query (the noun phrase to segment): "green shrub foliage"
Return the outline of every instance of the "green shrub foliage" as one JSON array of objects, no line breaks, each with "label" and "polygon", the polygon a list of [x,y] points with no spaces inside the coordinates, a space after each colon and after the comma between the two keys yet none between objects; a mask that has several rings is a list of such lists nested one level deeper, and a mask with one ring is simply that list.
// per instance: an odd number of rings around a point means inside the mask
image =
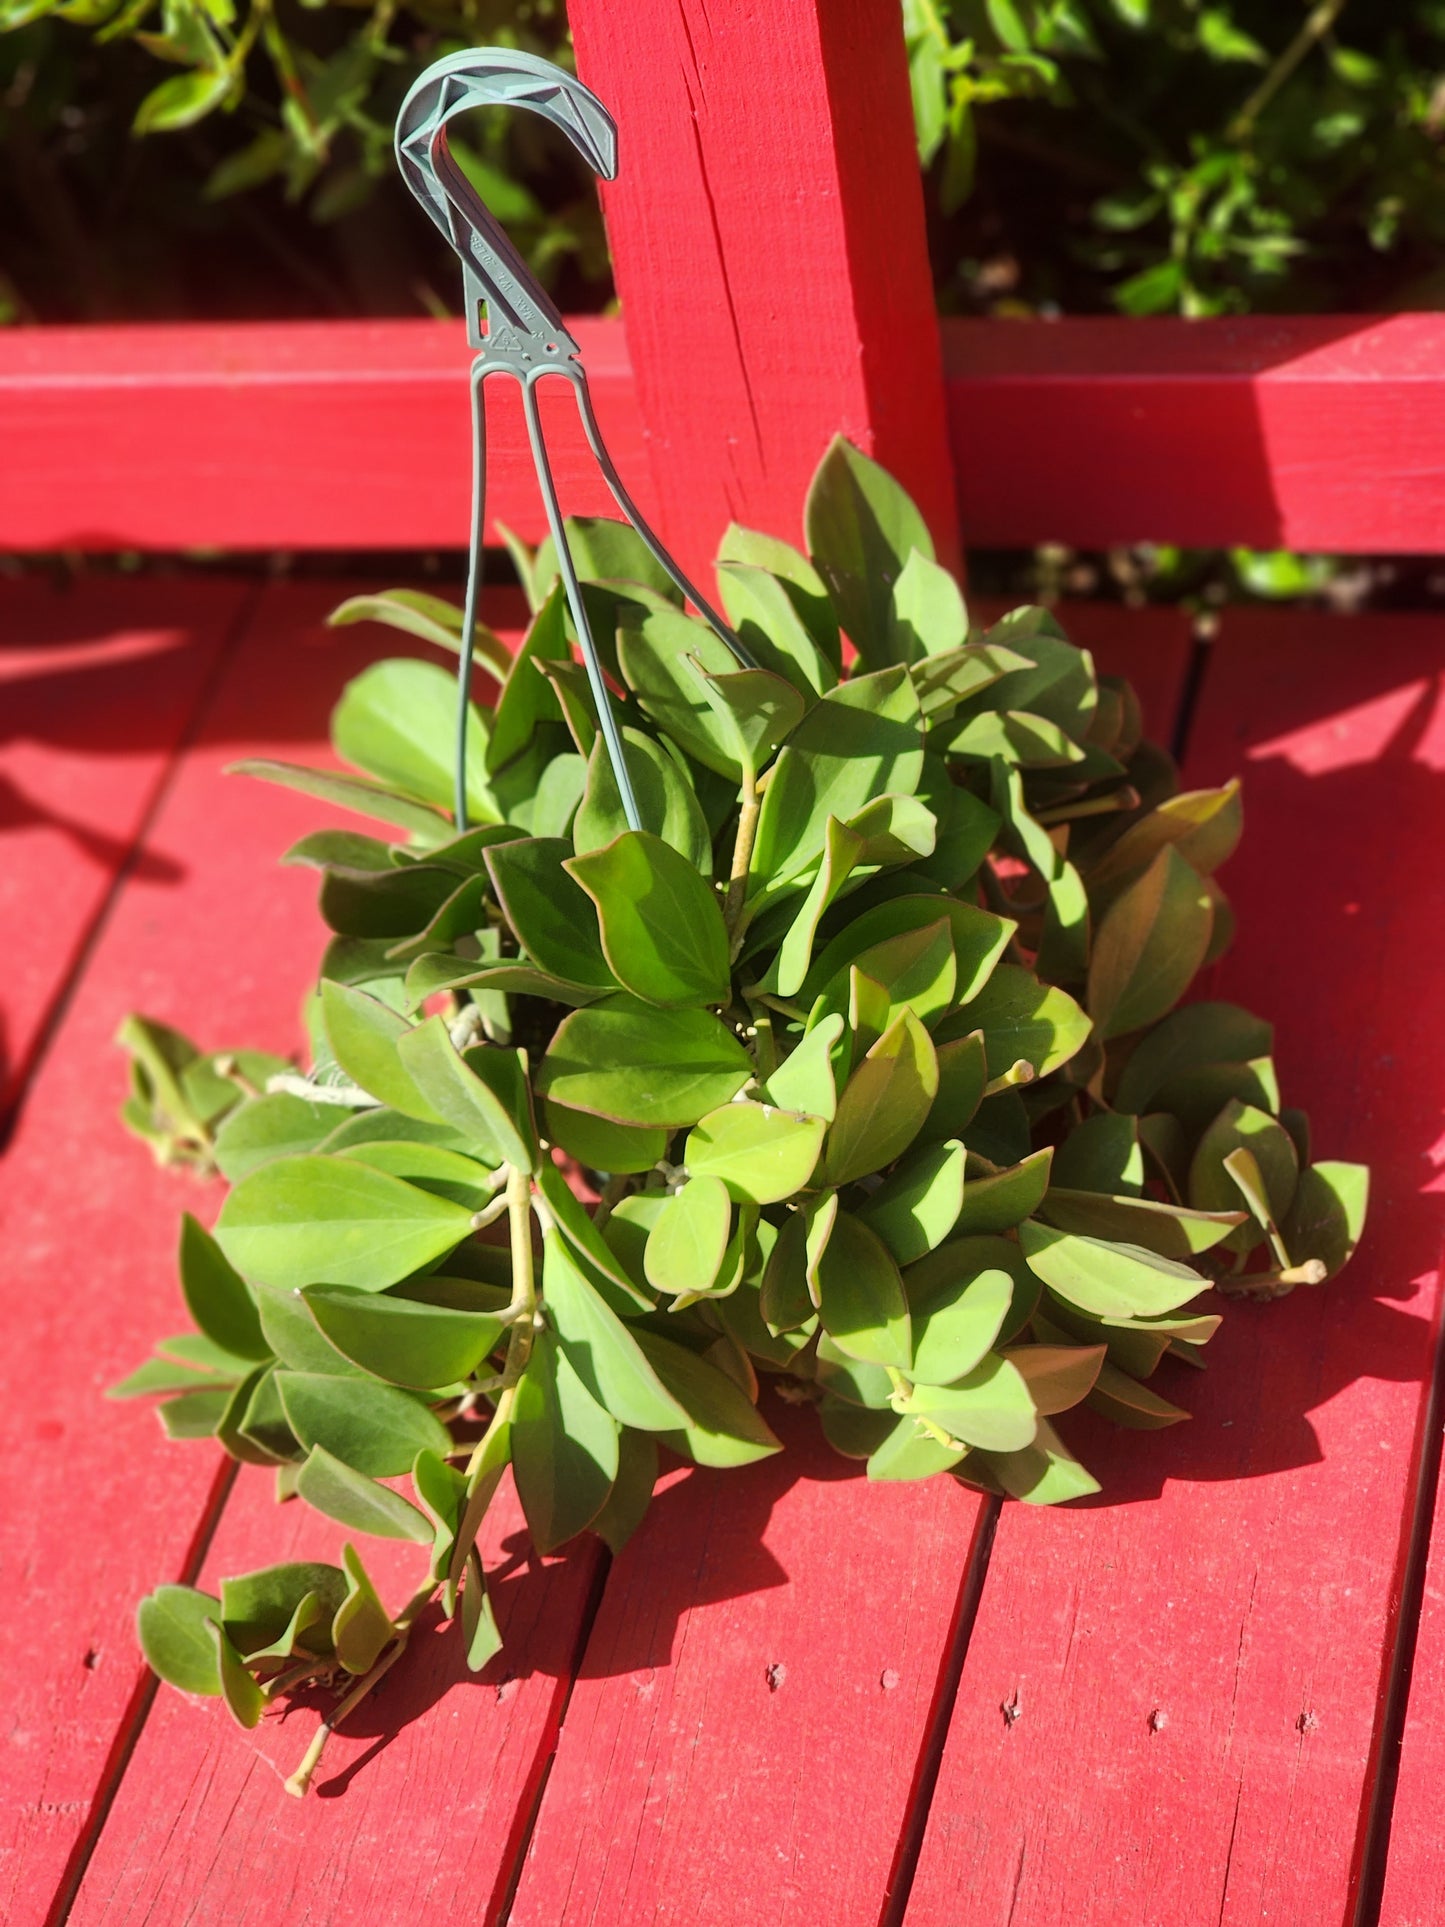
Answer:
[{"label": "green shrub foliage", "polygon": [[[439,1590],[479,1666],[497,1649],[476,1532],[508,1463],[539,1550],[591,1529],[616,1549],[643,1517],[663,1450],[706,1467],[737,1467],[776,1451],[777,1399],[813,1406],[830,1443],[880,1481],[940,1477],[1044,1505],[1099,1489],[1065,1442],[1076,1406],[1144,1431],[1187,1417],[1177,1400],[1233,1293],[1270,1296],[1335,1275],[1361,1230],[1364,1169],[1311,1161],[1304,1117],[1279,1105],[1269,1024],[1226,1002],[1183,1000],[1233,928],[1217,875],[1241,832],[1238,785],[1185,792],[1167,754],[1143,737],[1137,700],[1035,607],[976,630],[913,505],[884,472],[840,441],[822,462],[806,504],[810,554],[734,526],[717,569],[728,614],[762,667],[740,671],[713,634],[666,593],[640,543],[620,524],[579,524],[645,828],[627,828],[547,552],[523,557],[534,619],[515,660],[484,635],[500,693],[474,712],[467,830],[451,822],[449,676],[430,660],[381,661],[350,682],[334,714],[334,744],[355,775],[252,762],[242,768],[377,818],[377,833],[325,828],[285,856],[317,870],[329,940],[309,1007],[311,1062],[305,1073],[261,1054],[208,1055],[155,1023],[129,1022],[135,1087],[125,1116],[165,1160],[216,1167],[231,1186],[213,1233],[185,1219],[179,1260],[193,1332],[166,1342],[117,1393],[156,1393],[169,1435],[212,1438],[351,1530],[416,1541],[423,1572],[412,1604],[389,1620],[351,1547],[343,1568],[291,1565],[227,1582],[220,1599],[165,1586],[142,1607],[141,1636],[156,1668],[183,1688],[223,1693],[244,1724],[282,1687],[321,1673],[371,1677],[396,1656],[414,1614]],[[460,620],[448,604],[401,591],[344,605],[336,622],[378,617],[454,651]]]}]

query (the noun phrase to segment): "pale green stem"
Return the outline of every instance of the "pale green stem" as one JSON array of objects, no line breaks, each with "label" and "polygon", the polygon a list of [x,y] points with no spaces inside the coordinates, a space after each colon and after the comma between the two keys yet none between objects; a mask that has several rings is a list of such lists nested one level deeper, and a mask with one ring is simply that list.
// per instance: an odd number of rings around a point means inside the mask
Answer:
[{"label": "pale green stem", "polygon": [[761,806],[754,773],[745,765],[737,831],[735,840],[724,914],[730,941],[730,957],[736,958],[746,931],[745,901],[749,874]]},{"label": "pale green stem", "polygon": [[429,1580],[414,1595],[394,1622],[394,1637],[370,1670],[363,1675],[320,1725],[295,1772],[284,1783],[285,1791],[299,1799],[305,1795],[333,1732],[370,1693],[405,1651],[414,1620],[430,1601],[437,1589],[437,1582]]},{"label": "pale green stem", "polygon": [[1246,139],[1259,116],[1318,42],[1327,34],[1344,9],[1347,0],[1320,0],[1307,16],[1296,35],[1276,60],[1229,126],[1228,138],[1237,142]]}]

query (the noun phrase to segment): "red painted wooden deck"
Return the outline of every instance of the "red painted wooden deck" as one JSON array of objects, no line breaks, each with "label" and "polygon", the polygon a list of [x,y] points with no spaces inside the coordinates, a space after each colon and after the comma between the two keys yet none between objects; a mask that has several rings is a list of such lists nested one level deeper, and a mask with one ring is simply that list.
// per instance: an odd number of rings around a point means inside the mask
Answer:
[{"label": "red painted wooden deck", "polygon": [[[1230,1315],[1189,1425],[1148,1439],[1087,1441],[1108,1498],[1064,1511],[997,1510],[950,1486],[873,1487],[774,1409],[800,1449],[740,1473],[676,1469],[637,1540],[611,1565],[591,1542],[542,1562],[527,1554],[515,1510],[495,1517],[488,1546],[506,1652],[474,1681],[449,1637],[423,1638],[328,1754],[326,1777],[304,1805],[281,1793],[309,1714],[241,1734],[215,1705],[152,1689],[131,1632],[134,1598],[152,1584],[334,1550],[340,1529],[271,1500],[266,1477],[163,1440],[149,1413],[96,1398],[181,1313],[170,1260],[177,1210],[213,1203],[109,1124],[124,1085],[113,1029],[134,1004],[215,1040],[290,1046],[318,927],[307,877],[274,861],[318,806],[220,773],[240,753],[316,754],[339,681],[392,637],[318,623],[344,587],[157,580],[0,588],[6,993],[13,1130],[0,1173],[6,1315],[0,1381],[8,1499],[0,1519],[5,1746],[0,1751],[0,1916],[12,1927],[410,1926],[426,1914],[513,1926],[1061,1927],[1065,1923],[1435,1926],[1445,1915],[1438,1809],[1445,1651],[1445,1521],[1432,1521],[1445,1032],[1437,987],[1445,904],[1429,879],[1445,824],[1445,623],[1230,612],[1205,661],[1185,761],[1202,780],[1243,773],[1250,830],[1228,877],[1243,929],[1219,985],[1278,1018],[1283,1075],[1331,1154],[1369,1158],[1377,1183],[1367,1243],[1339,1285]],[[1168,734],[1184,686],[1188,639],[1175,616],[1079,608],[1073,632],[1140,684],[1155,733]]]}]

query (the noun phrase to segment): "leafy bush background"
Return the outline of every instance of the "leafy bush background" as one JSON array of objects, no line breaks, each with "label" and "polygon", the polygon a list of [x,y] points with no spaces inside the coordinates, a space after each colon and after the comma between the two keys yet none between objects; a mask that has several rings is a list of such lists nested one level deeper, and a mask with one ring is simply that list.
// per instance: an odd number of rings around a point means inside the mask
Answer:
[{"label": "leafy bush background", "polygon": [[[1046,309],[1138,313],[1437,307],[1445,290],[1438,262],[1445,229],[1439,146],[1445,130],[1445,0],[1321,0],[1313,8],[1274,0],[903,0],[941,306],[964,313]],[[454,278],[443,248],[415,219],[390,171],[390,122],[415,72],[440,53],[467,42],[505,42],[569,58],[561,0],[301,0],[0,0],[0,311],[9,320],[416,312],[455,306]],[[611,297],[606,254],[590,178],[533,117],[490,116],[466,160],[544,278],[575,308],[599,308]]]}]

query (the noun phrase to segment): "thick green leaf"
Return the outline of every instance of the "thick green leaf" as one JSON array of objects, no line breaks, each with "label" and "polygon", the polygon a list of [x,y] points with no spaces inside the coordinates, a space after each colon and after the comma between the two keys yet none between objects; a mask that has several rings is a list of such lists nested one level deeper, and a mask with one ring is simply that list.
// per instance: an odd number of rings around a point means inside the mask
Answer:
[{"label": "thick green leaf", "polygon": [[619,1441],[619,1469],[609,1496],[591,1527],[614,1555],[620,1552],[640,1523],[651,1501],[659,1471],[657,1443],[645,1434],[624,1429]]},{"label": "thick green leaf", "polygon": [[1140,1196],[1143,1192],[1145,1172],[1136,1119],[1130,1116],[1099,1111],[1075,1125],[1055,1151],[1051,1183],[1070,1189],[1104,1193],[1114,1196]]},{"label": "thick green leaf", "polygon": [[968,1374],[946,1386],[917,1385],[909,1396],[905,1409],[931,1420],[953,1437],[969,1445],[1000,1451],[1017,1450],[1033,1442],[1037,1429],[1037,1416],[1021,1373],[1004,1357],[991,1353]]},{"label": "thick green leaf", "polygon": [[827,1137],[819,1181],[838,1186],[885,1167],[904,1151],[920,1129],[938,1092],[937,1062],[929,1035],[910,1011],[905,1008],[853,1072],[838,1101],[836,1116]]},{"label": "thick green leaf", "polygon": [[[680,762],[651,737],[639,730],[624,726],[622,733],[629,773],[643,830],[660,837],[705,876],[711,874],[713,853],[707,822],[695,791]],[[605,745],[599,738],[590,752],[586,787],[572,827],[573,845],[578,856],[604,846],[629,827]]]},{"label": "thick green leaf", "polygon": [[816,1164],[826,1126],[824,1119],[749,1101],[726,1104],[705,1115],[688,1136],[684,1154],[684,1164],[691,1176],[720,1178],[732,1200],[759,1205],[777,1202],[792,1196],[807,1184]]},{"label": "thick green leaf", "polygon": [[610,1175],[639,1173],[651,1170],[667,1153],[668,1131],[627,1126],[550,1101],[544,1103],[543,1124],[546,1137],[588,1169]]},{"label": "thick green leaf", "polygon": [[975,1370],[1001,1335],[1013,1301],[1014,1285],[1008,1270],[986,1269],[974,1273],[961,1287],[956,1284],[932,1293],[914,1315],[914,1351],[910,1376],[919,1384],[950,1385]]},{"label": "thick green leaf", "polygon": [[[1255,1160],[1263,1185],[1267,1216],[1278,1226],[1290,1209],[1298,1179],[1298,1157],[1292,1138],[1277,1119],[1253,1107],[1231,1100],[1201,1137],[1189,1169],[1188,1194],[1190,1205],[1207,1212],[1225,1212],[1240,1209],[1241,1193],[1224,1164],[1232,1152],[1243,1149]],[[1246,1225],[1226,1241],[1233,1250],[1248,1250],[1259,1238],[1263,1228]]]},{"label": "thick green leaf", "polygon": [[334,1286],[310,1286],[302,1295],[320,1330],[341,1353],[371,1375],[395,1386],[424,1390],[448,1386],[468,1378],[496,1346],[504,1329],[498,1317]]},{"label": "thick green leaf", "polygon": [[1173,1012],[1137,1042],[1124,1065],[1113,1100],[1116,1109],[1133,1113],[1168,1107],[1155,1102],[1168,1081],[1209,1066],[1244,1063],[1271,1056],[1274,1043],[1273,1027],[1235,1005],[1217,1002],[1199,1002]]},{"label": "thick green leaf", "polygon": [[1244,1214],[1237,1209],[1219,1213],[1201,1211],[1136,1197],[1109,1197],[1094,1191],[1074,1191],[1051,1183],[1048,1194],[1038,1209],[1039,1216],[1058,1229],[1097,1238],[1142,1246],[1163,1256],[1182,1261],[1219,1244],[1243,1221]]},{"label": "thick green leaf", "polygon": [[241,1656],[219,1624],[212,1624],[207,1629],[216,1652],[217,1666],[222,1695],[236,1723],[246,1730],[254,1729],[267,1705],[262,1691],[243,1661]]},{"label": "thick green leaf", "polygon": [[472,1673],[480,1672],[502,1648],[502,1636],[497,1626],[480,1558],[474,1545],[468,1557],[465,1585],[461,1597],[461,1615],[467,1667]]},{"label": "thick green leaf", "polygon": [[964,1146],[956,1140],[914,1149],[879,1190],[872,1193],[857,1214],[861,1221],[881,1238],[899,1265],[911,1264],[944,1241],[957,1224],[964,1197]]},{"label": "thick green leaf", "polygon": [[939,1080],[939,1089],[919,1134],[920,1142],[934,1142],[962,1136],[973,1119],[981,1102],[988,1075],[983,1033],[979,1031],[936,1046]]},{"label": "thick green leaf", "polygon": [[220,1625],[220,1600],[188,1586],[163,1584],[142,1600],[137,1611],[138,1638],[147,1663],[163,1679],[182,1691],[216,1697],[222,1692],[212,1628]]},{"label": "thick green leaf", "polygon": [[742,1390],[730,1377],[682,1346],[641,1329],[636,1337],[663,1385],[688,1415],[688,1424],[678,1432],[665,1435],[664,1443],[700,1465],[724,1468],[748,1464],[781,1449],[780,1443]]},{"label": "thick green leaf", "polygon": [[[786,680],[807,698],[820,694],[837,682],[835,659],[819,645],[796,605],[797,590],[763,565],[719,558],[717,576],[724,609],[738,637],[762,669]],[[820,599],[823,594],[820,580],[817,584]]]},{"label": "thick green leaf", "polygon": [[1365,1165],[1323,1160],[1302,1170],[1281,1230],[1292,1262],[1297,1265],[1313,1259],[1325,1264],[1327,1277],[1334,1278],[1351,1256],[1364,1226],[1369,1194],[1369,1170]]},{"label": "thick green leaf", "polygon": [[842,1014],[824,1016],[809,1030],[767,1080],[766,1101],[783,1110],[808,1114],[832,1122],[836,1114],[837,1094],[831,1054],[845,1028]]},{"label": "thick green leaf", "polygon": [[443,1122],[400,1059],[398,1045],[412,1027],[404,1017],[371,995],[338,982],[323,981],[319,989],[327,1040],[336,1061],[349,1078],[381,1104],[430,1125]]},{"label": "thick green leaf", "polygon": [[910,1415],[898,1418],[868,1458],[867,1473],[868,1480],[896,1482],[922,1479],[953,1470],[960,1462],[968,1448],[960,1442],[943,1440],[920,1424],[918,1419]]},{"label": "thick green leaf", "polygon": [[[241,1654],[250,1656],[282,1639],[294,1622],[297,1609],[308,1599],[315,1602],[317,1609],[311,1622],[322,1617],[329,1621],[347,1593],[345,1574],[333,1564],[312,1562],[276,1564],[254,1572],[223,1579],[221,1587],[220,1618],[227,1635]],[[329,1650],[329,1630],[314,1650]]]},{"label": "thick green leaf", "polygon": [[507,664],[491,724],[490,740],[486,745],[485,761],[489,771],[498,771],[527,746],[540,722],[562,720],[562,710],[552,685],[536,665],[549,659],[571,663],[571,650],[566,631],[566,604],[562,587],[558,583],[543,602],[514,658]]},{"label": "thick green leaf", "polygon": [[[535,1175],[547,1211],[582,1270],[616,1312],[629,1317],[638,1309],[651,1310],[655,1301],[639,1288],[628,1264],[601,1233],[557,1166],[544,1158]],[[622,1200],[614,1214],[626,1220],[631,1211],[637,1210],[651,1225],[654,1205],[660,1209],[663,1200],[661,1193]]]},{"label": "thick green leaf", "polygon": [[964,646],[969,632],[968,614],[957,582],[951,574],[915,546],[892,586],[888,659],[913,663],[925,658],[943,656]]},{"label": "thick green leaf", "polygon": [[320,911],[329,928],[352,941],[354,951],[359,940],[369,945],[362,954],[372,957],[384,938],[388,947],[406,942],[428,926],[457,887],[456,873],[447,868],[417,863],[381,872],[331,867],[324,873],[319,900]]},{"label": "thick green leaf", "polygon": [[720,1177],[694,1176],[667,1200],[649,1234],[644,1262],[647,1279],[654,1289],[672,1294],[708,1292],[718,1282],[731,1230],[731,1203],[728,1191]]},{"label": "thick green leaf", "polygon": [[573,848],[564,838],[527,838],[492,847],[487,854],[488,867],[506,918],[529,958],[547,973],[580,985],[607,988],[616,981],[604,955],[593,903],[563,867]]},{"label": "thick green leaf", "polygon": [[755,779],[772,757],[780,743],[792,732],[804,715],[808,703],[792,682],[766,668],[703,672],[703,684],[715,716],[724,727],[741,768]]},{"label": "thick green leaf", "polygon": [[343,1546],[342,1558],[349,1583],[347,1596],[336,1612],[332,1629],[337,1659],[348,1673],[359,1675],[368,1673],[393,1635],[392,1624],[359,1557],[351,1545]]},{"label": "thick green leaf", "polygon": [[202,1389],[164,1400],[156,1410],[166,1438],[175,1441],[215,1436],[233,1403],[233,1392],[229,1390],[208,1390]]},{"label": "thick green leaf", "polygon": [[[338,755],[381,782],[441,808],[450,808],[454,793],[456,693],[451,674],[435,663],[403,658],[376,662],[348,684],[331,720],[332,741]],[[470,705],[465,783],[471,820],[496,821],[501,815],[490,787],[485,758],[489,727],[475,705]]]},{"label": "thick green leaf", "polygon": [[882,793],[912,795],[924,770],[922,740],[916,693],[902,666],[855,678],[828,692],[793,730],[771,770],[758,823],[750,868],[749,898],[760,904],[810,869],[823,855],[828,817],[849,820]]},{"label": "thick green leaf", "polygon": [[268,759],[247,759],[228,767],[227,773],[243,774],[317,797],[325,801],[400,827],[429,843],[443,842],[450,833],[450,821],[438,811],[409,795],[400,794],[384,784],[377,784],[349,774],[288,764]]},{"label": "thick green leaf", "polygon": [[956,975],[954,996],[961,1005],[976,999],[994,974],[999,959],[1018,927],[1011,921],[947,896],[911,894],[888,900],[863,913],[831,938],[808,972],[800,993],[806,1003],[822,994],[835,999],[837,983],[846,980],[848,969],[889,939],[928,928],[946,917],[952,933]]},{"label": "thick green leaf", "polygon": [[230,1192],[218,1220],[217,1238],[227,1258],[243,1274],[263,1283],[289,1288],[320,1282],[355,1285],[365,1290],[381,1290],[441,1257],[470,1233],[472,1214],[465,1208],[344,1157],[307,1155],[273,1161],[252,1173]]},{"label": "thick green leaf", "polygon": [[[378,622],[436,646],[455,656],[460,652],[464,617],[462,607],[421,591],[401,588],[350,597],[328,615],[327,626],[347,626],[364,621]],[[475,624],[474,651],[494,672],[504,676],[511,661],[511,652],[484,623]]]},{"label": "thick green leaf", "polygon": [[1171,847],[1161,851],[1138,878],[1117,896],[1101,920],[1094,937],[1086,1003],[1103,1038],[1117,1037],[1159,1020],[1179,1001],[1205,959],[1214,922],[1209,896],[1196,871]]},{"label": "thick green leaf", "polygon": [[265,1094],[246,1100],[224,1120],[215,1138],[214,1157],[221,1174],[232,1184],[273,1158],[312,1150],[337,1126],[337,1106],[307,1100],[285,1092]]},{"label": "thick green leaf", "polygon": [[729,1030],[711,1013],[698,1010],[661,1010],[627,996],[613,996],[563,1019],[537,1072],[537,1091],[555,1101],[623,1123],[671,1129],[690,1125],[719,1105],[728,1102],[752,1074],[751,1058]]},{"label": "thick green leaf", "polygon": [[452,1552],[468,1501],[468,1480],[464,1474],[450,1466],[437,1454],[425,1451],[418,1454],[412,1469],[413,1487],[431,1525],[431,1576],[440,1581],[448,1575]]},{"label": "thick green leaf", "polygon": [[1005,1355],[1023,1377],[1035,1408],[1040,1416],[1049,1416],[1071,1408],[1082,1402],[1094,1387],[1106,1356],[1105,1345],[1079,1346],[1032,1344],[1013,1349]]},{"label": "thick green leaf", "polygon": [[870,669],[897,660],[893,591],[913,550],[932,560],[934,551],[929,529],[914,504],[886,471],[839,436],[833,441],[813,477],[805,503],[805,526],[810,557],[823,580],[842,626]]},{"label": "thick green leaf", "polygon": [[110,1399],[120,1400],[160,1393],[224,1389],[215,1374],[206,1370],[156,1357],[149,1359],[122,1380],[106,1388],[104,1396]]},{"label": "thick green leaf", "polygon": [[569,860],[565,866],[595,904],[603,952],[613,977],[634,995],[661,1006],[724,1004],[730,995],[729,944],[718,896],[695,867],[663,840],[646,832],[625,831],[606,847]]},{"label": "thick green leaf", "polygon": [[179,1249],[179,1265],[182,1288],[187,1307],[201,1331],[229,1354],[250,1360],[263,1360],[272,1355],[262,1332],[256,1305],[244,1280],[231,1265],[215,1239],[188,1212],[183,1215]]},{"label": "thick green leaf", "polygon": [[1087,1399],[1089,1406],[1122,1427],[1137,1430],[1161,1429],[1190,1418],[1189,1413],[1138,1382],[1126,1372],[1106,1361],[1100,1367],[1097,1380]]},{"label": "thick green leaf", "polygon": [[1091,870],[1090,883],[1097,892],[1145,867],[1163,848],[1172,846],[1200,875],[1209,876],[1234,852],[1243,829],[1239,781],[1235,779],[1218,789],[1185,792],[1166,799],[1127,829]]},{"label": "thick green leaf", "polygon": [[633,1333],[608,1305],[577,1264],[556,1228],[550,1226],[544,1234],[544,1304],[562,1353],[593,1397],[620,1424],[649,1432],[671,1432],[684,1422],[685,1414],[663,1386]]},{"label": "thick green leaf", "polygon": [[426,1406],[404,1391],[363,1379],[278,1370],[275,1378],[287,1418],[295,1435],[308,1450],[319,1445],[356,1471],[381,1479],[408,1471],[419,1451],[430,1450],[444,1456],[450,1445],[448,1434]]},{"label": "thick green leaf", "polygon": [[464,1057],[454,1048],[444,1020],[438,1014],[409,1031],[398,1047],[402,1063],[436,1113],[466,1140],[484,1162],[498,1165],[504,1160],[515,1169],[532,1169],[540,1156],[531,1108],[525,1054],[496,1046],[476,1046]]},{"label": "thick green leaf", "polygon": [[361,1376],[361,1370],[341,1355],[322,1334],[313,1319],[300,1291],[262,1284],[255,1287],[263,1331],[280,1364],[291,1369],[331,1376]]},{"label": "thick green leaf", "polygon": [[969,1172],[956,1230],[962,1236],[1008,1231],[1031,1215],[1042,1201],[1049,1184],[1053,1149],[1046,1146],[1010,1169],[988,1174],[986,1168]]},{"label": "thick green leaf", "polygon": [[821,577],[802,553],[781,539],[733,524],[725,531],[718,553],[720,587],[727,596],[722,580],[722,566],[732,562],[762,569],[777,579],[836,676],[841,666],[841,651],[837,619]]},{"label": "thick green leaf", "polygon": [[591,1395],[548,1330],[537,1332],[527,1370],[518,1387],[512,1422],[512,1460],[517,1489],[533,1541],[539,1553],[548,1553],[586,1528],[600,1512],[609,1495],[619,1464],[617,1424]]},{"label": "thick green leaf", "polygon": [[1066,1301],[1098,1316],[1150,1315],[1176,1310],[1207,1289],[1207,1281],[1187,1266],[1139,1247],[1063,1233],[1029,1220],[1019,1227],[1019,1240],[1031,1270]]},{"label": "thick green leaf", "polygon": [[983,1033],[989,1078],[1002,1076],[1019,1060],[1031,1063],[1037,1077],[1045,1076],[1072,1058],[1087,1040],[1092,1027],[1087,1013],[1062,990],[1042,984],[1032,973],[1013,965],[1000,964],[964,1009],[944,1020],[938,1031],[939,1044],[980,1029]]},{"label": "thick green leaf", "polygon": [[355,1531],[427,1545],[433,1542],[434,1530],[430,1521],[398,1493],[366,1476],[318,1445],[313,1447],[297,1475],[296,1491],[313,1509]]},{"label": "thick green leaf", "polygon": [[664,733],[703,766],[738,784],[743,773],[736,732],[731,722],[717,715],[704,674],[728,675],[738,668],[731,651],[704,622],[669,608],[645,609],[636,603],[622,609],[617,641],[619,662],[625,681],[641,706]]},{"label": "thick green leaf", "polygon": [[393,1142],[383,1140],[355,1142],[346,1153],[349,1158],[388,1173],[441,1197],[448,1198],[475,1212],[484,1209],[496,1195],[502,1173],[467,1156],[445,1147],[405,1139]]},{"label": "thick green leaf", "polygon": [[869,1363],[907,1368],[911,1361],[911,1321],[898,1265],[876,1233],[847,1211],[838,1210],[823,1247],[813,1263],[818,1307],[822,1324],[836,1344],[848,1355]]},{"label": "thick green leaf", "polygon": [[1054,1504],[1098,1493],[1099,1484],[1062,1444],[1053,1428],[1041,1418],[1034,1443],[1015,1452],[986,1454],[983,1462],[1009,1496],[1029,1504]]}]

